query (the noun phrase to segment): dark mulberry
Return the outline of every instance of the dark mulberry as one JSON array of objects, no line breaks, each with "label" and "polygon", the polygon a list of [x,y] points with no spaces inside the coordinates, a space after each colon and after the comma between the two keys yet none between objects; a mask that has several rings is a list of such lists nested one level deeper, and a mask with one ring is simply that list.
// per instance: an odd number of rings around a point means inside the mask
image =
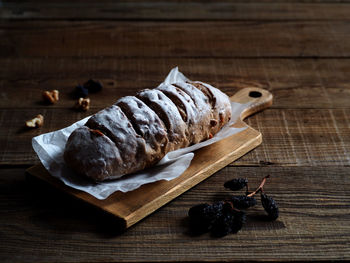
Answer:
[{"label": "dark mulberry", "polygon": [[78,87],[77,85],[74,91],[74,97],[78,99],[80,98],[84,98],[87,97],[88,93],[89,93],[88,89],[87,89],[83,86],[82,85],[78,85]]},{"label": "dark mulberry", "polygon": [[193,232],[197,234],[204,233],[210,230],[212,226],[213,223],[221,216],[222,212],[223,202],[217,202],[212,205],[206,204],[200,204],[190,208],[189,213],[188,212],[190,219],[190,226]]},{"label": "dark mulberry", "polygon": [[234,214],[233,214],[231,205],[229,203],[225,203],[223,206],[222,212],[220,216],[213,223],[212,229],[211,232],[213,236],[218,237],[222,237],[232,232],[232,226],[234,223]]},{"label": "dark mulberry", "polygon": [[102,90],[103,86],[101,82],[96,80],[91,79],[89,80],[85,83],[84,82],[84,86],[89,92],[94,93],[98,92]]},{"label": "dark mulberry", "polygon": [[268,214],[268,218],[271,220],[275,220],[277,219],[279,215],[279,211],[278,206],[274,199],[272,197],[268,197],[265,193],[261,193],[261,202],[265,210]]},{"label": "dark mulberry", "polygon": [[239,195],[237,196],[231,196],[229,200],[233,205],[236,208],[241,209],[245,209],[256,205],[257,203],[256,199],[252,197],[250,197],[243,195]]},{"label": "dark mulberry", "polygon": [[193,233],[200,234],[211,231],[212,236],[218,237],[222,237],[230,233],[236,233],[242,228],[246,221],[246,213],[239,209],[245,209],[256,205],[257,201],[253,196],[261,192],[261,203],[268,215],[268,220],[274,220],[278,218],[279,214],[279,209],[274,199],[266,195],[263,188],[270,175],[266,175],[262,180],[260,184],[255,191],[251,192],[248,191],[248,180],[244,178],[237,178],[229,181],[224,184],[225,187],[235,191],[246,187],[246,195],[237,195],[229,197],[225,201],[221,201],[213,204],[200,204],[193,207],[189,210],[190,225]]},{"label": "dark mulberry", "polygon": [[245,224],[246,220],[246,216],[245,212],[241,211],[239,211],[233,210],[234,214],[234,220],[231,228],[232,228],[231,232],[233,233],[237,233],[242,227]]},{"label": "dark mulberry", "polygon": [[241,190],[242,189],[247,186],[248,182],[249,181],[245,178],[236,178],[226,182],[224,185],[224,187],[229,189],[233,191]]},{"label": "dark mulberry", "polygon": [[213,223],[213,226],[211,231],[213,236],[218,237],[222,237],[230,233],[237,233],[242,227],[245,222],[246,218],[245,212],[233,209],[231,204],[226,202],[223,206],[222,213],[220,217]]}]

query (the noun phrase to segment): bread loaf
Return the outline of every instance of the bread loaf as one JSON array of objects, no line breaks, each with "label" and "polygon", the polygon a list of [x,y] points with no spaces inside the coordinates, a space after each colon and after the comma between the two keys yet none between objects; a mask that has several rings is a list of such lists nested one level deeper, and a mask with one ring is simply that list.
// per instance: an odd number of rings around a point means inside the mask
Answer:
[{"label": "bread loaf", "polygon": [[207,84],[187,81],[173,84],[162,84],[158,88],[142,90],[135,96],[129,96],[121,98],[113,105],[91,116],[85,125],[75,130],[69,137],[65,148],[64,157],[67,164],[76,172],[97,181],[115,179],[127,174],[133,173],[154,165],[164,157],[168,152],[194,144],[209,139],[221,129],[231,118],[231,107],[229,98],[219,90]]}]

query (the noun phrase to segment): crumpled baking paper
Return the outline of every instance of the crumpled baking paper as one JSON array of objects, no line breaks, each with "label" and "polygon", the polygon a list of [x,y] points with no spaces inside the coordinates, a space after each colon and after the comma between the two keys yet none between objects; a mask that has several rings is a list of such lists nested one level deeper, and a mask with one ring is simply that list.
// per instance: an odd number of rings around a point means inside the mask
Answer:
[{"label": "crumpled baking paper", "polygon": [[[230,123],[224,126],[220,132],[216,134],[213,138],[189,147],[170,152],[154,167],[130,175],[126,175],[121,178],[115,180],[95,183],[76,174],[65,164],[63,157],[66,142],[70,134],[77,128],[85,124],[89,117],[87,117],[63,129],[37,136],[32,139],[32,145],[40,160],[49,173],[60,180],[66,185],[71,187],[88,193],[98,199],[105,199],[114,192],[119,191],[126,192],[134,190],[145,184],[161,180],[172,180],[179,176],[189,167],[194,155],[193,151],[213,143],[244,130],[246,128],[238,128],[230,127],[239,117],[240,113],[248,105],[236,103],[232,103],[232,117]],[[172,69],[162,84],[169,84],[189,80],[176,68]]]}]

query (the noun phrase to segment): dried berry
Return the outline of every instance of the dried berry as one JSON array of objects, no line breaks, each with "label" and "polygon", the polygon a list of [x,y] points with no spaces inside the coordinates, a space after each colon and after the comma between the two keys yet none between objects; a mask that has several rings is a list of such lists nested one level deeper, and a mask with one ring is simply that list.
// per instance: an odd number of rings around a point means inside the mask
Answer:
[{"label": "dried berry", "polygon": [[204,233],[210,230],[214,221],[219,217],[221,216],[223,202],[219,202],[212,205],[206,204],[200,204],[193,207],[189,210],[190,223],[191,229],[192,229],[194,233]]},{"label": "dried berry", "polygon": [[211,119],[210,121],[210,125],[211,127],[215,127],[217,125],[218,121],[215,119]]},{"label": "dried berry", "polygon": [[202,203],[204,204],[201,204],[191,207],[188,213],[189,216],[193,218],[198,217],[202,217],[206,212],[210,206],[210,205],[206,203]]},{"label": "dried berry", "polygon": [[211,233],[212,233],[213,236],[218,237],[222,237],[232,232],[232,227],[231,227],[234,221],[234,216],[230,213],[225,213],[227,214],[223,215],[214,222]]},{"label": "dried berry", "polygon": [[250,197],[243,195],[238,195],[236,196],[231,196],[229,200],[233,205],[236,208],[241,209],[245,209],[256,205],[257,203],[256,199],[252,197]]},{"label": "dried berry", "polygon": [[91,79],[89,80],[85,83],[84,84],[84,88],[86,88],[89,92],[94,93],[98,92],[102,90],[103,86],[101,82],[96,80]]},{"label": "dried berry", "polygon": [[245,224],[246,220],[246,215],[243,211],[233,210],[234,215],[234,219],[233,223],[231,227],[231,232],[233,233],[237,233],[242,227]]},{"label": "dried berry", "polygon": [[78,99],[79,98],[86,98],[84,97],[88,96],[89,91],[88,90],[88,89],[81,85],[80,85],[76,86],[76,87],[74,91],[74,97]]},{"label": "dried berry", "polygon": [[242,189],[247,186],[248,182],[249,181],[245,178],[236,178],[229,181],[225,182],[224,187],[229,189],[233,191],[241,190]]},{"label": "dried berry", "polygon": [[271,197],[269,197],[264,193],[262,191],[261,196],[261,202],[265,210],[268,214],[268,218],[271,220],[275,220],[278,218],[279,214],[279,210],[277,204],[273,198]]},{"label": "dried berry", "polygon": [[211,205],[211,209],[212,217],[213,219],[217,218],[221,215],[223,207],[225,203],[224,201],[220,201],[218,202],[217,202]]},{"label": "dried berry", "polygon": [[226,202],[223,206],[222,213],[220,217],[213,223],[213,226],[211,231],[213,236],[218,237],[222,237],[230,233],[237,233],[242,227],[245,222],[245,213],[241,211],[233,209],[231,204]]}]

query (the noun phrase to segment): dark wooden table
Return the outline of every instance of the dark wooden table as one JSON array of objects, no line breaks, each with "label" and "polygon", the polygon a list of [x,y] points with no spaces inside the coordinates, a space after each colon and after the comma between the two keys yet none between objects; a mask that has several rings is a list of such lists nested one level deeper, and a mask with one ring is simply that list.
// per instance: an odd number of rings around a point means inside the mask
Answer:
[{"label": "dark wooden table", "polygon": [[[350,260],[350,255],[350,2],[346,1],[218,1],[164,2],[156,1],[89,1],[85,3],[66,1],[34,1],[2,1],[0,8],[0,210],[0,262],[9,262],[182,261],[261,261]],[[273,92],[275,100],[272,108],[249,118],[247,123],[264,134],[262,145],[171,202],[123,233],[115,232],[113,219],[44,185],[26,179],[25,169],[39,162],[31,146],[31,137],[62,128],[113,103],[121,96],[134,94],[137,90],[154,87],[161,82],[171,68],[177,65],[189,77],[210,83],[231,95],[243,87],[261,87]],[[186,219],[188,208],[200,202],[212,202],[227,194],[222,185],[226,180],[236,177],[247,177],[253,185],[269,173],[272,177],[266,189],[279,203],[281,215],[276,222],[263,222],[259,215],[263,212],[260,207],[252,209],[246,225],[238,234],[216,239],[207,234],[195,237],[189,236]],[[72,110],[73,100],[69,95],[74,86],[90,78],[100,79],[105,85],[103,92],[91,96],[92,108],[86,114]],[[60,102],[50,107],[41,103],[41,91],[59,89],[61,96]],[[45,116],[45,125],[41,128],[27,131],[23,127],[24,121],[40,113]]]}]

